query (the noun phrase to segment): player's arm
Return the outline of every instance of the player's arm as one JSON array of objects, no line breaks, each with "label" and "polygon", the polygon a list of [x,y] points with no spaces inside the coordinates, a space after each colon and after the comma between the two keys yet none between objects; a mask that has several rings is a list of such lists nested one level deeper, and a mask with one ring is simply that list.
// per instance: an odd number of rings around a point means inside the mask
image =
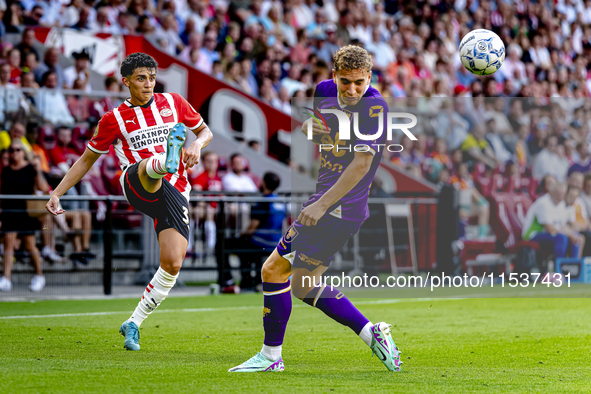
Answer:
[{"label": "player's arm", "polygon": [[304,208],[298,217],[299,222],[307,226],[313,226],[325,213],[328,208],[336,203],[356,186],[359,181],[367,174],[372,164],[373,156],[372,152],[356,152],[353,160],[349,166],[343,172],[336,183],[316,202]]},{"label": "player's arm", "polygon": [[201,152],[201,150],[207,146],[211,142],[213,135],[211,131],[207,125],[203,121],[200,126],[193,130],[197,138],[188,148],[183,156],[183,160],[187,168],[190,168],[195,165],[199,163]]},{"label": "player's arm", "polygon": [[174,96],[180,108],[180,115],[179,119],[196,135],[196,139],[185,152],[183,156],[183,161],[186,165],[186,168],[190,168],[199,163],[201,152],[201,150],[207,146],[213,138],[213,134],[200,115],[183,97],[175,93]]},{"label": "player's arm", "polygon": [[84,153],[74,164],[70,169],[57,187],[52,193],[50,199],[46,205],[46,209],[52,214],[56,216],[64,212],[64,210],[59,207],[59,198],[66,193],[69,189],[75,185],[84,177],[100,156],[100,154],[92,151],[87,147]]}]

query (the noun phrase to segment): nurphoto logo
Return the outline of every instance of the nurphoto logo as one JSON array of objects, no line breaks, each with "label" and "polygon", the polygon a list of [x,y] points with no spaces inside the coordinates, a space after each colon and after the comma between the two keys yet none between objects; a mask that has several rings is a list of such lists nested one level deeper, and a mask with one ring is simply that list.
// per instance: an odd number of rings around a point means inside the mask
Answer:
[{"label": "nurphoto logo", "polygon": [[[309,115],[324,129],[329,129],[323,114],[331,114],[336,116],[338,121],[338,140],[343,142],[351,140],[351,128],[357,138],[357,141],[377,141],[383,134],[385,128],[387,135],[387,141],[393,140],[393,130],[401,130],[411,140],[416,141],[417,139],[409,129],[417,125],[417,119],[414,114],[401,112],[388,112],[386,115],[386,124],[384,128],[384,114],[380,105],[376,112],[371,112],[369,116],[365,116],[365,118],[377,118],[378,121],[377,130],[374,134],[361,133],[359,125],[360,115],[358,112],[347,113],[343,111],[335,109],[326,109],[314,110],[310,108],[305,108],[313,112]],[[363,143],[353,145],[325,143],[319,144],[319,151],[327,150],[365,152],[372,150],[376,150],[386,149],[390,152],[402,152],[403,146],[399,144],[372,144],[372,147]],[[311,124],[307,131],[307,139],[312,140],[314,136]],[[401,119],[409,119],[411,122],[399,123],[393,123],[393,120],[399,121]],[[351,119],[353,126],[351,127]]]}]

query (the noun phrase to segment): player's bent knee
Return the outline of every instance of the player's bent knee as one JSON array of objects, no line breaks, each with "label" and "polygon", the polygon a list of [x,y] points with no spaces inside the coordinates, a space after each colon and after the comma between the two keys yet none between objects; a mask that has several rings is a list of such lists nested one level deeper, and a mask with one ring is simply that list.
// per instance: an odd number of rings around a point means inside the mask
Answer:
[{"label": "player's bent knee", "polygon": [[182,266],[183,261],[183,257],[171,255],[161,255],[161,259],[160,264],[163,270],[172,275],[177,275],[180,270]]},{"label": "player's bent knee", "polygon": [[274,267],[273,263],[268,260],[263,264],[261,271],[261,276],[263,281],[266,282],[273,282],[273,278],[277,275],[277,271],[276,267]]},{"label": "player's bent knee", "polygon": [[172,261],[168,260],[161,260],[160,264],[162,269],[166,272],[173,276],[178,274],[182,266],[182,260],[176,260]]},{"label": "player's bent knee", "polygon": [[277,253],[275,250],[270,257],[266,260],[262,267],[261,274],[263,282],[282,283],[286,281],[289,277],[291,273],[291,264]]}]

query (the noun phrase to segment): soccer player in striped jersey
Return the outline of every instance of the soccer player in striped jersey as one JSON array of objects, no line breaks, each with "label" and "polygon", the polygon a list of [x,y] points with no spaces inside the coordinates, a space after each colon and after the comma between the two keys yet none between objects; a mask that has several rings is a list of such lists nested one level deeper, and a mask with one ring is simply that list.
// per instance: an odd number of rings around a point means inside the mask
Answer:
[{"label": "soccer player in striped jersey", "polygon": [[[156,74],[158,64],[152,57],[144,53],[133,53],[126,57],[121,65],[122,82],[130,90],[130,98],[118,107],[104,114],[83,155],[71,168],[52,194],[46,207],[49,212],[57,216],[65,211],[59,207],[59,198],[80,181],[102,154],[108,153],[110,145],[113,145],[123,171],[120,180],[125,197],[134,208],[153,218],[160,247],[160,267],[146,289],[137,307],[129,319],[122,324],[119,331],[125,338],[124,347],[129,350],[139,350],[139,327],[143,321],[165,298],[175,283],[187,249],[189,229],[188,202],[191,187],[187,179],[187,170],[199,162],[201,151],[212,140],[212,133],[200,116],[184,98],[175,93],[154,93]],[[197,139],[182,153],[188,129],[195,134]]]},{"label": "soccer player in striped jersey", "polygon": [[[370,86],[372,62],[370,55],[365,49],[355,46],[345,46],[335,53],[333,79],[322,81],[317,85],[314,96],[314,112],[320,114],[319,110],[338,110],[350,116],[350,124],[357,123],[356,137],[347,138],[339,129],[340,122],[335,115],[323,115],[323,122],[308,119],[301,128],[305,135],[311,125],[314,136],[313,142],[322,144],[321,161],[316,191],[305,204],[298,218],[285,234],[262,268],[263,290],[264,296],[263,323],[265,334],[262,350],[244,363],[233,368],[228,372],[272,372],[283,371],[284,365],[281,355],[283,341],[292,306],[292,294],[309,305],[320,310],[333,320],[350,328],[368,345],[390,371],[399,371],[401,363],[398,350],[390,334],[390,325],[383,322],[373,324],[357,309],[341,291],[325,284],[315,286],[330,264],[333,255],[341,249],[349,238],[358,232],[361,225],[369,216],[367,201],[370,187],[379,165],[386,139],[385,133],[380,134],[380,120],[388,111],[387,104],[378,91]],[[315,278],[314,285],[309,278]]]}]

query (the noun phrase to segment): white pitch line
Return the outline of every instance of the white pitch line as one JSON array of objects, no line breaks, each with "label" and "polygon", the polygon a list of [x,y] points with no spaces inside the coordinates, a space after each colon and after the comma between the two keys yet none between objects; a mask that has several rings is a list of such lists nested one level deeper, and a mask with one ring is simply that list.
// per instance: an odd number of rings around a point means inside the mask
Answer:
[{"label": "white pitch line", "polygon": [[[100,316],[122,314],[130,314],[132,311],[109,311],[107,312],[73,313],[63,314],[30,315],[4,316],[0,316],[0,320],[28,319],[37,318],[50,318],[71,317]],[[252,310],[259,309],[263,306],[224,307],[218,308],[203,308],[181,309],[167,309],[154,311],[156,313],[189,313],[212,312],[224,311],[243,310]],[[422,302],[438,300],[461,300],[466,298],[449,298],[445,299],[429,298],[420,298],[416,299],[392,299],[369,301],[361,301],[355,302],[355,305],[372,305],[391,304],[409,302]],[[307,305],[293,305],[293,308],[308,307]]]}]

